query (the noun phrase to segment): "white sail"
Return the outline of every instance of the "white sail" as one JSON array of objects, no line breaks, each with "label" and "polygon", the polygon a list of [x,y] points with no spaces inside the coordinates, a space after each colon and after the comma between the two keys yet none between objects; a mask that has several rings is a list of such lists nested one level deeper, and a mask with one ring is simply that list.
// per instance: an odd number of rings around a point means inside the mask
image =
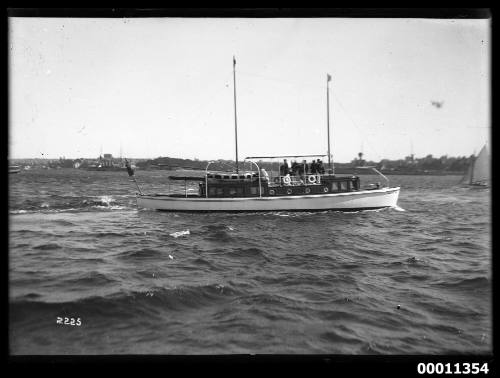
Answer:
[{"label": "white sail", "polygon": [[490,180],[490,167],[489,156],[488,151],[485,144],[481,150],[473,165],[472,175],[471,179],[471,183],[482,183],[486,182]]},{"label": "white sail", "polygon": [[466,173],[460,182],[462,184],[471,184],[472,182],[472,177],[473,165],[473,161],[468,167]]}]

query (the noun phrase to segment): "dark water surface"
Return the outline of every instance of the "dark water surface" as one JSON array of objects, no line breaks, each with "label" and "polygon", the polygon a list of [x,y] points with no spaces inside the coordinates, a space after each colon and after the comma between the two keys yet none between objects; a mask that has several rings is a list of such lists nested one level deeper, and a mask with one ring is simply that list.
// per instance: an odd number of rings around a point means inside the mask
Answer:
[{"label": "dark water surface", "polygon": [[[490,189],[474,190],[458,186],[459,176],[390,176],[391,184],[402,186],[399,205],[404,211],[392,209],[347,213],[329,211],[314,213],[277,212],[245,214],[189,214],[136,210],[133,184],[124,172],[93,172],[65,169],[22,172],[9,177],[9,217],[10,351],[14,354],[214,354],[259,353],[397,354],[487,353],[492,351]],[[136,172],[145,189],[162,190],[169,172]],[[57,324],[57,317],[80,318],[81,326]],[[372,178],[361,176],[362,183]]]}]

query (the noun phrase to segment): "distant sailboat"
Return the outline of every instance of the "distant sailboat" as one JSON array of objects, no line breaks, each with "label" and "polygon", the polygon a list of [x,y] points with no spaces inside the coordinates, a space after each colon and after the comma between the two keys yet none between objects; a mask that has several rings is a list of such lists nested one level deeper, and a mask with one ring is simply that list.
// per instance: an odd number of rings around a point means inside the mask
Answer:
[{"label": "distant sailboat", "polygon": [[16,165],[10,165],[9,168],[9,173],[19,173],[21,171],[21,167]]},{"label": "distant sailboat", "polygon": [[489,186],[491,178],[490,173],[490,157],[486,145],[484,145],[477,156],[470,165],[468,169],[461,182],[465,184],[476,186],[485,187]]}]

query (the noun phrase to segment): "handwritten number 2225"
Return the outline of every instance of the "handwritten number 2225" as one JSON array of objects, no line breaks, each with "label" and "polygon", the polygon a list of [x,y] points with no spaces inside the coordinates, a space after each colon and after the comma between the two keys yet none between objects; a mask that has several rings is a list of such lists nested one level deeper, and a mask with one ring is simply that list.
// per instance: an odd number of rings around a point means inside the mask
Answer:
[{"label": "handwritten number 2225", "polygon": [[81,319],[79,318],[70,318],[66,317],[62,318],[63,317],[57,317],[56,325],[57,324],[72,325],[72,326],[76,325],[77,326],[81,326]]}]

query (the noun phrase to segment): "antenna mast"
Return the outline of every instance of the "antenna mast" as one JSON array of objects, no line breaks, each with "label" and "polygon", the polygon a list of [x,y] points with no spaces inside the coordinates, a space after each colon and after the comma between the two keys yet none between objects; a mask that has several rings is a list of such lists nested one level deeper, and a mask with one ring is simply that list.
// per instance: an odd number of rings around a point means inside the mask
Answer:
[{"label": "antenna mast", "polygon": [[236,97],[236,90],[235,71],[236,61],[234,55],[233,58],[233,78],[234,98],[234,109],[235,129],[235,136],[236,156],[236,171],[237,175],[239,173],[238,162],[238,148],[237,127],[237,118]]},{"label": "antenna mast", "polygon": [[331,77],[328,73],[327,76],[327,125],[328,145],[328,164],[329,170],[328,168],[328,173],[331,174],[334,172],[332,165],[331,159],[330,144],[330,134],[329,113],[329,82],[331,81]]}]

